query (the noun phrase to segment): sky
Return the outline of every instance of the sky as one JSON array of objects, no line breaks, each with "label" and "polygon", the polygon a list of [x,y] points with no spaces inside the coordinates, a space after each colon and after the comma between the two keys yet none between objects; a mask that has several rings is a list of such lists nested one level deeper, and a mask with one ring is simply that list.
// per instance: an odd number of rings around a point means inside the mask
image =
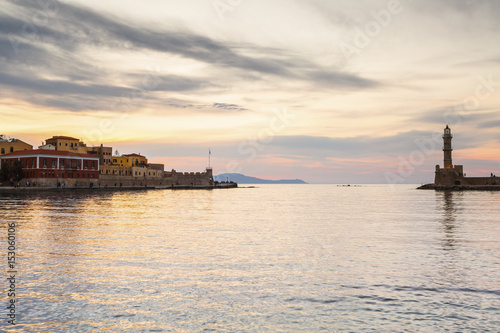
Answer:
[{"label": "sky", "polygon": [[111,146],[120,153],[139,153],[147,156],[151,162],[164,163],[167,170],[202,171],[210,162],[215,174],[234,172],[269,179],[301,179],[313,183],[429,183],[433,181],[435,164],[442,164],[442,131],[448,123],[454,135],[453,164],[462,164],[468,176],[487,176],[500,170],[500,2],[496,0],[361,0],[357,1],[339,0],[192,0],[188,1],[158,0],[57,1],[53,0],[2,1],[0,17],[0,133],[28,142],[36,147],[55,134],[78,137],[87,144]]}]

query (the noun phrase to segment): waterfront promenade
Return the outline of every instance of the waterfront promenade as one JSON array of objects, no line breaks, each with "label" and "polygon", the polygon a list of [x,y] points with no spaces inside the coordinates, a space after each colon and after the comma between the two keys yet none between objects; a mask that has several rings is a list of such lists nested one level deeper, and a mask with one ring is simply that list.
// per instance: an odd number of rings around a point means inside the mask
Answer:
[{"label": "waterfront promenade", "polygon": [[171,185],[133,186],[112,186],[90,187],[49,187],[9,186],[0,187],[0,193],[13,192],[28,192],[51,191],[85,190],[94,191],[124,191],[137,190],[141,191],[146,190],[202,190],[223,189],[238,188],[238,184],[233,182],[228,183],[218,183],[214,185],[205,186],[201,185],[196,185],[192,186],[188,185]]}]

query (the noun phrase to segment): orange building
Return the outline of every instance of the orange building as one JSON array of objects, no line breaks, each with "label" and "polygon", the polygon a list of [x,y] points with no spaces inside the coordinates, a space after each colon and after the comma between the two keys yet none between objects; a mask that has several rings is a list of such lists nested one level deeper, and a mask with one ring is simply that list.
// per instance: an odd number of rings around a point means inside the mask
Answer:
[{"label": "orange building", "polygon": [[32,150],[33,146],[18,139],[11,138],[7,139],[2,135],[0,135],[0,156],[6,154],[18,151],[25,150]]},{"label": "orange building", "polygon": [[54,136],[51,138],[46,140],[46,145],[52,145],[56,147],[55,149],[59,151],[68,151],[83,154],[87,154],[87,146],[82,142],[78,139],[72,137],[64,136]]}]

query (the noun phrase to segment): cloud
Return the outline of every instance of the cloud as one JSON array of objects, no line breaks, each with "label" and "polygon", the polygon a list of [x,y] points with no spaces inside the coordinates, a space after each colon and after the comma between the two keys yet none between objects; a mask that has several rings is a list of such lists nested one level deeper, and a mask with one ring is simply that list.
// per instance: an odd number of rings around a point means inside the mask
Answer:
[{"label": "cloud", "polygon": [[[289,159],[315,161],[342,160],[349,161],[358,160],[369,161],[375,159],[396,158],[402,156],[407,158],[412,152],[421,149],[418,143],[426,142],[426,149],[430,149],[430,155],[440,155],[442,147],[442,128],[439,132],[419,131],[409,131],[381,137],[359,136],[354,137],[336,138],[317,136],[296,135],[290,136],[276,136],[267,144],[255,144],[249,141],[242,142],[236,141],[229,141],[222,143],[215,143],[211,145],[213,156],[234,159],[241,162],[250,160],[256,156],[270,155],[277,157]],[[198,155],[203,156],[207,150],[202,144],[183,144],[167,145],[163,143],[148,144],[146,149],[150,149],[150,154],[155,155],[161,151],[165,154],[172,156],[182,156],[182,154]],[[478,146],[478,141],[474,139],[474,135],[469,133],[459,133],[454,136],[454,146],[458,151]],[[430,161],[430,165],[435,166],[435,161]]]},{"label": "cloud", "polygon": [[[139,26],[115,16],[102,14],[87,8],[61,3],[41,22],[34,20],[35,14],[43,12],[38,2],[34,1],[11,2],[0,18],[0,65],[6,69],[0,79],[0,84],[11,92],[20,89],[28,93],[29,101],[43,105],[74,110],[101,109],[114,103],[111,99],[125,96],[134,90],[144,90],[141,84],[143,74],[132,68],[127,72],[117,73],[113,71],[113,64],[106,63],[97,56],[93,58],[88,57],[89,50],[117,53],[143,52],[146,56],[153,53],[193,60],[206,65],[210,71],[223,70],[221,78],[201,74],[200,77],[158,74],[159,83],[149,91],[187,93],[226,89],[225,77],[232,76],[234,81],[243,80],[253,73],[256,79],[264,82],[271,76],[301,82],[307,85],[339,89],[363,89],[376,87],[379,83],[356,75],[319,67],[305,59],[283,54],[280,50],[256,45],[226,43],[182,29],[173,30],[149,26]],[[214,107],[231,111],[235,109],[214,102]],[[71,103],[60,101],[60,96],[70,94]],[[117,74],[124,80],[120,85],[115,82]],[[253,56],[244,54],[251,49]]]},{"label": "cloud", "polygon": [[495,128],[500,127],[500,120],[492,120],[494,121],[489,121],[481,123],[477,126],[480,128]]},{"label": "cloud", "polygon": [[[416,148],[415,140],[419,139],[422,140],[433,138],[433,132],[417,131],[409,131],[391,136],[377,137],[360,136],[345,138],[315,137],[317,136],[284,136],[276,137],[271,145],[287,149],[292,149],[297,152],[301,152],[315,158],[325,157],[366,157],[378,155],[395,156],[399,154],[409,153]],[[311,153],[307,154],[308,150]]]},{"label": "cloud", "polygon": [[[441,154],[442,144],[441,138],[442,132],[442,128],[438,132],[420,131],[416,130],[398,133],[394,135],[378,137],[361,136],[344,138],[335,138],[315,136],[281,136],[275,137],[266,152],[273,154],[279,154],[292,153],[308,157],[315,160],[327,160],[333,158],[349,159],[353,158],[357,159],[376,158],[399,158],[399,156],[406,158],[416,151],[421,151],[423,145],[428,156],[435,156]],[[481,143],[482,139],[473,133],[457,132],[454,137],[453,144],[456,150],[463,150],[478,147]],[[433,160],[428,161],[433,165]]]},{"label": "cloud", "polygon": [[241,111],[245,111],[249,109],[247,109],[235,104],[217,103],[213,103],[212,106],[214,108],[228,110]]},{"label": "cloud", "polygon": [[376,87],[381,85],[381,83],[371,80],[356,76],[351,74],[336,72],[312,71],[306,75],[310,80],[321,83],[320,85],[329,88],[349,88],[356,87],[361,89],[364,88],[371,88]]}]

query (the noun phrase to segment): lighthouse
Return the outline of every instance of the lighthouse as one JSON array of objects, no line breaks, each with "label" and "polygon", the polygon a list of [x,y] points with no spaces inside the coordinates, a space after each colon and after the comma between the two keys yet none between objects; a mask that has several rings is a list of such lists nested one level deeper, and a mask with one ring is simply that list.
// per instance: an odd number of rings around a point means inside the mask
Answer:
[{"label": "lighthouse", "polygon": [[436,165],[435,170],[435,177],[434,184],[429,184],[421,186],[422,189],[431,189],[464,190],[469,189],[492,190],[500,190],[500,178],[491,173],[491,177],[466,177],[464,170],[463,165],[453,165],[452,160],[452,137],[451,130],[447,124],[443,136],[443,145],[444,165],[441,169],[440,165]]},{"label": "lighthouse", "polygon": [[453,165],[452,160],[452,137],[451,130],[447,124],[443,135],[443,145],[444,165],[442,169],[439,165],[436,165],[435,180],[434,184],[447,186],[462,185],[465,180],[463,172],[463,165]]},{"label": "lighthouse", "polygon": [[444,168],[447,169],[451,169],[453,168],[452,161],[452,137],[451,130],[448,125],[447,125],[445,129],[444,128],[443,141],[444,162]]}]

